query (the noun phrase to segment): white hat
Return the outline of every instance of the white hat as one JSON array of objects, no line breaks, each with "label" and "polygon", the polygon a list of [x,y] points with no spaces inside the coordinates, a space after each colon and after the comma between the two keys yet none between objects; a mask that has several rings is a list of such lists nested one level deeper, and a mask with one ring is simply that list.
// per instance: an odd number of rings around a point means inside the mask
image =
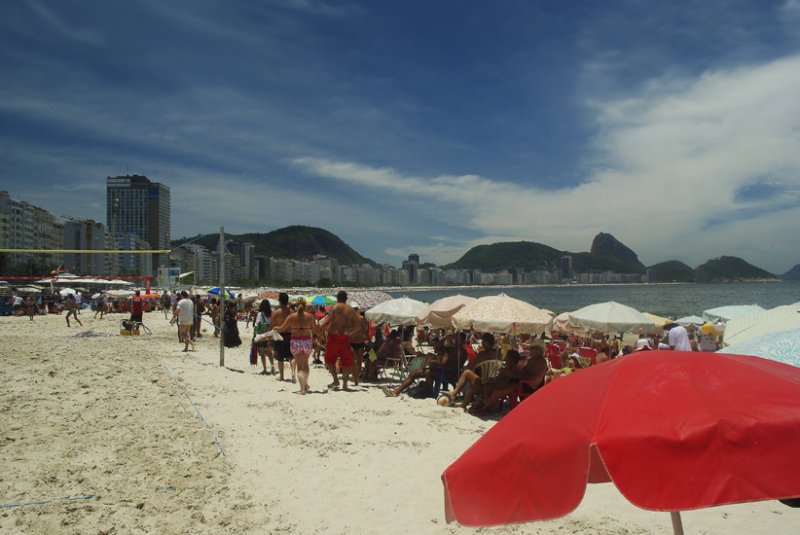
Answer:
[{"label": "white hat", "polygon": [[635,350],[638,351],[644,349],[652,349],[649,339],[643,338],[641,338],[637,340],[637,341]]}]

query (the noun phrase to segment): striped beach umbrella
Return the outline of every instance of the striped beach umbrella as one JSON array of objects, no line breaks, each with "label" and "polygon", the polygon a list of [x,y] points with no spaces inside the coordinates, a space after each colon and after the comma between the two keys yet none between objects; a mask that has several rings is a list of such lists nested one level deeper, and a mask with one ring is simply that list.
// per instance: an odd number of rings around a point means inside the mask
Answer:
[{"label": "striped beach umbrella", "polygon": [[726,323],[723,338],[723,346],[733,345],[764,334],[787,330],[800,328],[800,307],[793,305],[777,306],[768,310],[756,312],[732,319]]}]

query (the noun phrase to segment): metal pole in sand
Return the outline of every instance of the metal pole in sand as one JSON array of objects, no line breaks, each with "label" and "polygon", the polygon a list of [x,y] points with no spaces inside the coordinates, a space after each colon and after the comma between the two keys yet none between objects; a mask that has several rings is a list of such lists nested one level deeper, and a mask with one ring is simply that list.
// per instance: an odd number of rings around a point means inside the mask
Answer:
[{"label": "metal pole in sand", "polygon": [[218,318],[219,326],[221,330],[219,339],[220,347],[220,367],[224,366],[224,330],[221,329],[224,324],[224,317],[226,309],[224,297],[225,293],[224,280],[225,253],[224,232],[224,227],[220,226],[219,257],[219,292],[218,296],[219,300],[219,311]]}]

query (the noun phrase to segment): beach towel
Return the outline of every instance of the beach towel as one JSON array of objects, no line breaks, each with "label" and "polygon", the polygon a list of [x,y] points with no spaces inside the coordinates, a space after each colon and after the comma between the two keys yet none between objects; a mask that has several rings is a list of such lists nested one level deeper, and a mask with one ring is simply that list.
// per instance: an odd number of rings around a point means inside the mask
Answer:
[{"label": "beach towel", "polygon": [[256,344],[253,342],[251,342],[250,357],[250,365],[253,366],[257,366],[258,364],[258,350]]}]

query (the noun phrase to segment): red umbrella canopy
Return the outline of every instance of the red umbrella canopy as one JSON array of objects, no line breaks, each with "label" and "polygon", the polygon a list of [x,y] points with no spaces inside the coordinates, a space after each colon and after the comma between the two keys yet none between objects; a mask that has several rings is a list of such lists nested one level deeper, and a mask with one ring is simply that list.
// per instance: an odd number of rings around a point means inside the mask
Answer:
[{"label": "red umbrella canopy", "polygon": [[587,483],[613,481],[628,501],[649,510],[676,511],[733,503],[800,496],[800,464],[795,460],[800,441],[800,368],[748,356],[666,351],[641,351],[562,377],[536,392],[491,429],[443,473],[446,517],[465,525],[478,526],[551,519],[565,515],[580,505]]}]

